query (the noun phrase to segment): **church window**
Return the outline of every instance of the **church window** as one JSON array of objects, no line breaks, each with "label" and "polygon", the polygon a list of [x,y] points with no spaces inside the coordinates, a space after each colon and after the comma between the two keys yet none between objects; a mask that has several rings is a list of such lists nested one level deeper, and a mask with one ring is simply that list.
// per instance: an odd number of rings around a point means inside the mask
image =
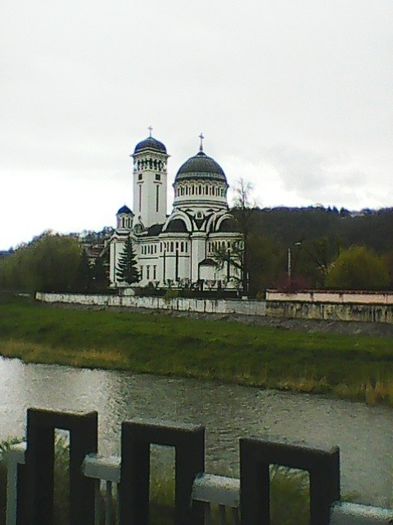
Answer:
[{"label": "church window", "polygon": [[159,174],[155,174],[155,179],[156,181],[160,181],[161,179],[161,175]]},{"label": "church window", "polygon": [[156,188],[156,212],[160,211],[159,210],[159,185],[157,185]]},{"label": "church window", "polygon": [[208,191],[209,189],[207,185],[205,187],[205,194],[208,195]]},{"label": "church window", "polygon": [[148,160],[149,166],[149,167],[151,170],[153,166],[153,162],[151,158]]},{"label": "church window", "polygon": [[149,279],[150,277],[150,267],[148,264],[146,267],[146,279]]},{"label": "church window", "polygon": [[195,189],[193,185],[192,187],[192,195],[194,195],[194,194]]},{"label": "church window", "polygon": [[142,180],[142,174],[138,174],[138,180]]},{"label": "church window", "polygon": [[181,245],[181,249],[180,247],[181,252],[184,252],[184,243],[182,240]]},{"label": "church window", "polygon": [[140,279],[143,280],[143,266],[140,266]]},{"label": "church window", "polygon": [[176,250],[178,250],[179,244],[178,240],[177,242],[176,240]]},{"label": "church window", "polygon": [[156,280],[156,275],[157,277],[156,272],[157,266],[155,265],[153,265],[153,279]]},{"label": "church window", "polygon": [[202,188],[203,187],[199,186],[199,195],[203,194],[202,193]]},{"label": "church window", "polygon": [[155,171],[157,168],[157,160],[154,160],[154,164],[153,162],[154,166]]},{"label": "church window", "polygon": [[139,185],[139,212],[141,212],[142,196],[142,187],[143,186]]},{"label": "church window", "polygon": [[174,250],[174,245],[173,241],[171,241],[170,246],[170,251],[173,252]]},{"label": "church window", "polygon": [[141,166],[141,162],[139,160],[137,163],[137,169],[139,170]]},{"label": "church window", "polygon": [[160,242],[160,253],[162,253],[162,242]]}]

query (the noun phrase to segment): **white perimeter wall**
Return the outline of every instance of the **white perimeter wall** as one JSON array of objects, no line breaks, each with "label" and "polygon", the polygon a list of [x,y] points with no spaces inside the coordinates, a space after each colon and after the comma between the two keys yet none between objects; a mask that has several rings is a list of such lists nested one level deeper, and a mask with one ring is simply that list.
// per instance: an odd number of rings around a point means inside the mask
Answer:
[{"label": "white perimeter wall", "polygon": [[[393,304],[373,303],[372,302],[360,304],[359,300],[351,302],[333,302],[330,294],[329,301],[304,299],[289,300],[282,297],[274,300],[270,299],[265,302],[245,300],[222,300],[179,298],[165,299],[161,297],[148,297],[101,295],[66,294],[46,293],[36,293],[36,299],[48,303],[67,303],[108,307],[112,306],[142,308],[157,310],[168,310],[203,313],[252,315],[279,318],[309,319],[337,321],[378,322],[393,324]],[[288,294],[289,298],[296,294]]]},{"label": "white perimeter wall", "polygon": [[232,313],[237,314],[266,316],[266,307],[265,302],[245,300],[217,300],[205,299],[173,298],[165,300],[163,297],[148,297],[105,295],[62,294],[54,293],[46,293],[36,292],[36,299],[48,303],[68,303],[85,305],[104,306],[114,306],[131,307],[151,309],[185,311],[205,313],[227,314]]}]

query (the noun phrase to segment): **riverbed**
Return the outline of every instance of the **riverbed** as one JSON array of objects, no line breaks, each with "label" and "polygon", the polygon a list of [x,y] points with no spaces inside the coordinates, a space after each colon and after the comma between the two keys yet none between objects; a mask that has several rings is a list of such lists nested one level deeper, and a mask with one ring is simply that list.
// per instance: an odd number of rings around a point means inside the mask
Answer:
[{"label": "riverbed", "polygon": [[25,434],[26,408],[33,407],[72,411],[97,410],[99,415],[99,450],[101,454],[117,454],[120,447],[120,422],[136,417],[142,417],[201,424],[206,427],[207,471],[238,476],[238,438],[249,436],[275,436],[303,444],[330,446],[339,445],[341,453],[342,492],[354,494],[355,501],[384,506],[393,506],[393,409],[381,406],[369,407],[363,404],[313,395],[289,393],[196,380],[130,374],[125,372],[82,369],[52,365],[23,364],[20,360],[0,358],[0,440],[10,437],[21,437]]}]

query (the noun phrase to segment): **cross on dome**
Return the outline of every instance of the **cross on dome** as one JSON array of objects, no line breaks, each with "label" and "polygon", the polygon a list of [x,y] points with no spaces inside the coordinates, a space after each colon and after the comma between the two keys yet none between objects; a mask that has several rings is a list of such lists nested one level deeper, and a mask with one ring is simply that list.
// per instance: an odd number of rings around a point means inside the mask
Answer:
[{"label": "cross on dome", "polygon": [[152,137],[152,130],[153,130],[152,126],[150,126],[148,127],[149,133],[149,137]]},{"label": "cross on dome", "polygon": [[203,139],[205,138],[202,132],[201,133],[199,136],[200,140],[200,151],[203,152]]}]

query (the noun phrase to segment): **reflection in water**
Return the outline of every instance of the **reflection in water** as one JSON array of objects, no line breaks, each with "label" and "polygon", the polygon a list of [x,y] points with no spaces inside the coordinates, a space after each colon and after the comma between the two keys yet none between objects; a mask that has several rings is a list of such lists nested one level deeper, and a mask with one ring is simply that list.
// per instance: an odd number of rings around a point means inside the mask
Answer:
[{"label": "reflection in water", "polygon": [[10,436],[24,436],[25,430],[26,408],[36,407],[70,411],[97,410],[99,414],[100,453],[118,453],[120,446],[120,426],[122,421],[135,417],[157,418],[205,425],[207,430],[207,471],[238,475],[238,438],[248,436],[280,436],[292,441],[317,445],[339,445],[341,450],[343,493],[356,492],[360,501],[386,506],[392,504],[392,480],[393,410],[383,407],[367,407],[363,404],[329,399],[323,397],[286,393],[183,379],[166,378],[144,375],[131,375],[126,373],[43,365],[24,364],[17,360],[0,359],[0,440]]}]

